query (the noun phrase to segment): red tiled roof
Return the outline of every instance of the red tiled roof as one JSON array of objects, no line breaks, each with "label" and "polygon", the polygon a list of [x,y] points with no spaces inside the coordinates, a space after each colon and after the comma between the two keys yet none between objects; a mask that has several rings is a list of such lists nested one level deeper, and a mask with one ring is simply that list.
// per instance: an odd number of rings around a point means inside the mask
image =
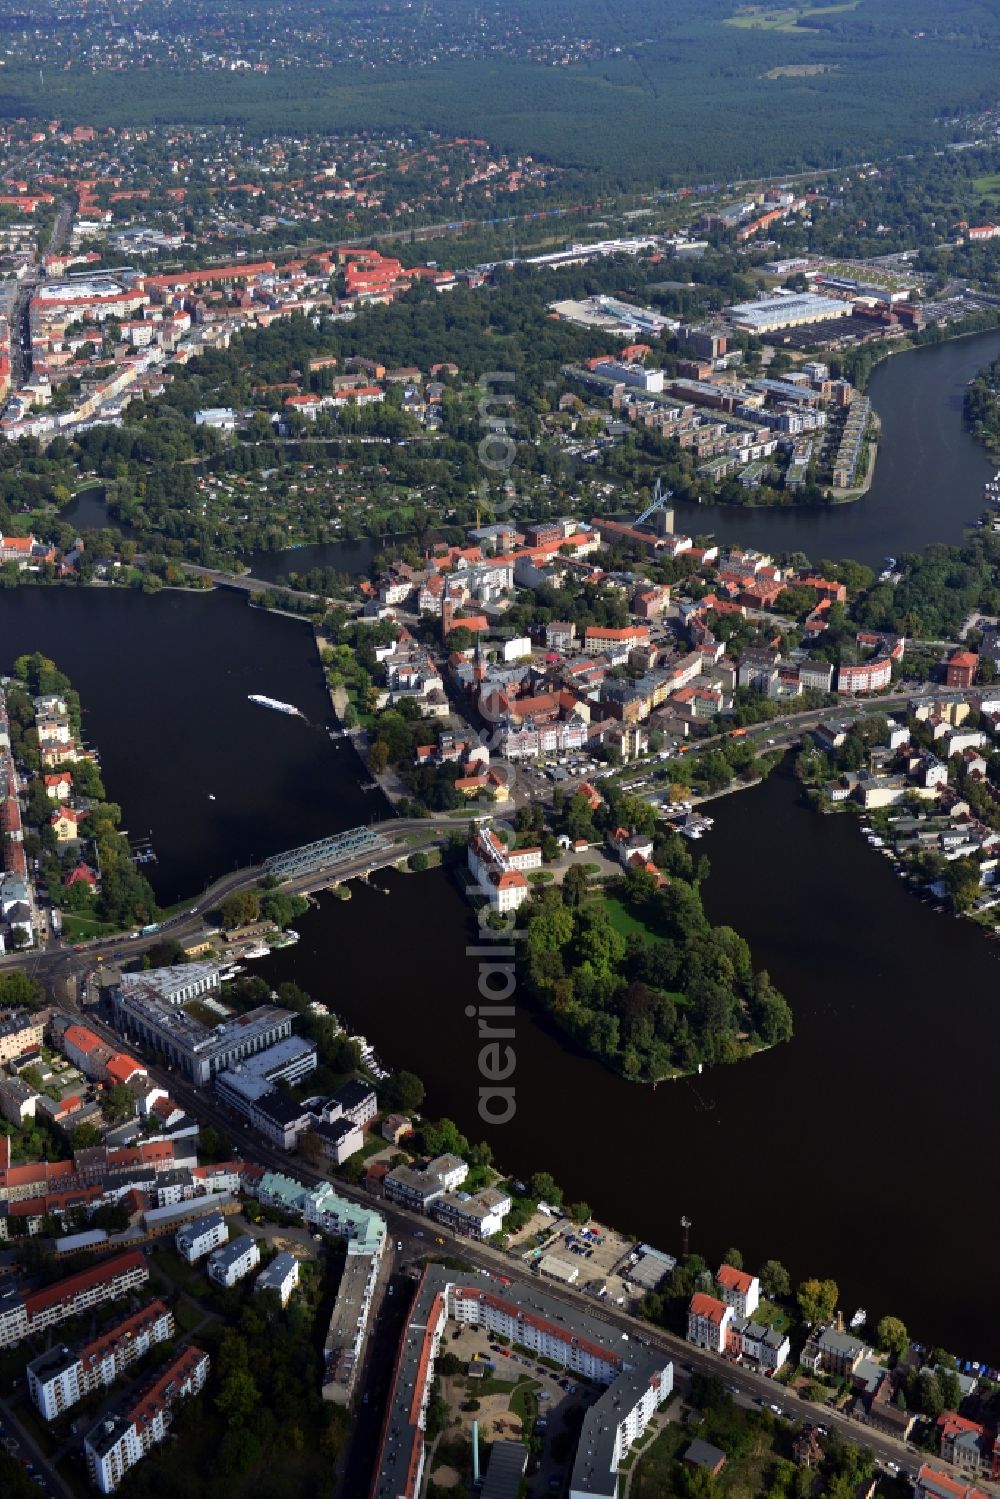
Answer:
[{"label": "red tiled roof", "polygon": [[694,1315],[710,1320],[716,1323],[721,1324],[728,1309],[723,1302],[705,1293],[697,1292],[692,1296],[688,1311]]},{"label": "red tiled roof", "polygon": [[716,1277],[718,1283],[725,1288],[738,1291],[745,1296],[750,1291],[753,1281],[753,1276],[728,1264],[724,1264],[720,1268]]},{"label": "red tiled roof", "polygon": [[41,1311],[65,1301],[86,1290],[109,1281],[133,1269],[145,1269],[145,1260],[138,1251],[129,1251],[113,1257],[39,1290],[29,1293],[25,1298],[25,1306],[30,1320]]}]

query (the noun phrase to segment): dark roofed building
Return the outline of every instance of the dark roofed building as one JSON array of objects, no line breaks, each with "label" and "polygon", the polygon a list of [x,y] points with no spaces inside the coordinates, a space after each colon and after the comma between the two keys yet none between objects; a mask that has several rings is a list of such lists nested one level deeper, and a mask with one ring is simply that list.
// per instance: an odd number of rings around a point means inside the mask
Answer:
[{"label": "dark roofed building", "polygon": [[726,1464],[726,1455],[719,1448],[697,1437],[688,1447],[683,1455],[683,1461],[688,1465],[706,1470],[714,1476],[718,1476]]}]

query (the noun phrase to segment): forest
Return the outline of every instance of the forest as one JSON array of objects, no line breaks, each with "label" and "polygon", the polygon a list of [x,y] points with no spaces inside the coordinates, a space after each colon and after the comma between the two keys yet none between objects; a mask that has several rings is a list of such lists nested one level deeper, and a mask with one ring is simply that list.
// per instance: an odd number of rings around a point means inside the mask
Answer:
[{"label": "forest", "polygon": [[[969,3],[949,4],[945,26],[937,6],[873,0],[828,11],[790,8],[788,24],[758,26],[734,0],[656,0],[628,25],[595,0],[583,0],[569,19],[565,10],[538,24],[516,10],[520,39],[489,33],[476,48],[438,35],[401,50],[390,19],[363,76],[347,60],[312,66],[326,33],[320,26],[308,43],[280,13],[277,27],[268,10],[269,55],[282,61],[266,70],[206,71],[179,57],[131,56],[127,45],[112,67],[40,69],[34,60],[5,67],[0,109],[4,115],[136,126],[178,121],[244,124],[254,129],[331,130],[380,126],[482,134],[498,147],[585,169],[603,191],[839,164],[948,141],[956,118],[980,107],[993,97],[1000,23],[994,11]],[[226,0],[212,33],[216,48],[230,20],[243,33],[246,8]],[[460,7],[450,17],[458,38],[480,29],[480,13],[463,28]],[[561,56],[538,50],[539,33],[565,39]],[[350,18],[330,16],[330,30],[343,33]],[[583,36],[586,51],[569,43]]]}]

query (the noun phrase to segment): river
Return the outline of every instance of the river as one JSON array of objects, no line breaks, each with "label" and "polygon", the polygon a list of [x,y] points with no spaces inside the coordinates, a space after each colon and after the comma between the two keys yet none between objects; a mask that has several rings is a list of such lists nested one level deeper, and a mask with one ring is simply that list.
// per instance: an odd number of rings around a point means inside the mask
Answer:
[{"label": "river", "polygon": [[[469,910],[447,873],[383,874],[346,904],[325,896],[301,924],[302,942],[259,965],[271,978],[293,978],[368,1035],[389,1065],[406,1065],[424,1078],[431,1114],[452,1116],[472,1137],[489,1137],[501,1163],[516,1172],[550,1169],[572,1199],[586,1198],[603,1218],[676,1252],[682,1212],[693,1220],[692,1245],[713,1259],[734,1241],[753,1265],[774,1255],[794,1274],[835,1277],[845,1306],[901,1315],[921,1338],[1000,1364],[1000,1313],[988,1293],[992,1269],[993,1075],[1000,1042],[994,945],[969,925],[935,915],[901,889],[888,861],[867,849],[850,817],[819,818],[798,805],[796,784],[782,772],[762,786],[715,804],[716,827],[703,846],[715,870],[704,892],[710,916],[739,930],[793,1005],[795,1040],[748,1063],[649,1090],[630,1085],[569,1049],[524,1007],[517,1017],[517,1117],[491,1134],[477,1121],[477,1041],[464,1009],[476,999],[476,967],[463,953]],[[160,859],[152,878],[164,903],[193,892],[233,865],[383,815],[384,803],[362,792],[355,753],[317,728],[331,717],[319,666],[306,625],[251,610],[234,594],[135,593],[28,588],[0,593],[0,665],[36,648],[55,658],[83,695],[86,739],[100,749],[105,780],[133,835],[150,832]],[[961,392],[974,371],[1000,352],[1000,332],[895,357],[874,374],[871,394],[884,423],[876,482],[866,500],[827,513],[699,511],[707,527],[750,544],[875,561],[936,539],[955,541],[980,511],[989,461],[961,426]],[[307,562],[346,568],[339,547],[281,554],[281,571]],[[296,702],[312,723],[272,714],[246,702],[251,691]],[[947,1185],[958,1177],[977,1186],[951,1208]]]},{"label": "river", "polygon": [[[629,1084],[564,1045],[524,1006],[516,1018],[516,1115],[508,1125],[488,1130],[478,1119],[477,1039],[465,1006],[477,1003],[477,967],[464,953],[463,935],[475,939],[467,906],[447,872],[379,874],[373,889],[355,883],[350,903],[322,896],[318,909],[296,923],[301,942],[253,967],[274,982],[292,978],[370,1039],[388,1067],[406,1066],[425,1080],[431,1116],[451,1116],[472,1140],[489,1139],[499,1164],[518,1174],[549,1169],[571,1200],[587,1200],[601,1218],[676,1254],[681,1243],[680,1216],[692,1219],[691,1245],[714,1261],[734,1242],[752,1266],[779,1257],[796,1280],[813,1274],[838,1280],[843,1308],[902,1316],[916,1337],[1000,1363],[1000,1309],[970,1288],[990,1285],[994,1261],[988,1187],[996,1161],[993,1108],[1000,1011],[995,1005],[998,949],[971,926],[934,914],[903,890],[889,863],[864,843],[853,816],[821,818],[799,804],[797,783],[782,771],[757,788],[714,803],[715,828],[701,846],[713,865],[704,895],[711,920],[735,925],[793,1005],[796,1031],[792,1042],[736,1066],[651,1088]],[[955,1179],[981,1184],[955,1211],[949,1193]]]},{"label": "river", "polygon": [[[134,837],[150,834],[159,862],[145,870],[164,905],[202,889],[212,878],[276,851],[386,815],[382,794],[361,792],[362,768],[350,743],[330,740],[323,728],[334,721],[309,626],[250,608],[241,596],[224,590],[206,593],[166,592],[153,596],[127,591],[25,588],[0,592],[0,670],[9,670],[18,655],[39,650],[56,661],[82,696],[85,741],[98,750],[109,797],[122,805],[125,825]],[[273,712],[247,701],[249,693],[268,695],[298,705],[309,721]]]},{"label": "river", "polygon": [[729,506],[680,504],[676,513],[676,530],[696,534],[713,532],[719,541],[736,542],[770,552],[802,551],[813,561],[850,557],[878,568],[886,554],[897,557],[935,542],[958,543],[965,528],[977,521],[984,508],[982,486],[997,468],[984,449],[964,427],[962,410],[965,388],[981,367],[1000,356],[1000,331],[996,330],[892,356],[873,371],[868,392],[883,427],[871,491],[855,503],[818,509],[794,508],[751,509]]},{"label": "river", "polygon": [[[878,568],[886,555],[900,556],[935,542],[959,543],[965,529],[976,522],[984,509],[983,486],[997,465],[964,426],[962,408],[966,385],[984,365],[1000,356],[1000,329],[917,349],[886,359],[872,374],[868,393],[883,425],[871,491],[856,503],[822,508],[750,508],[731,506],[678,504],[675,529],[774,552],[802,551],[813,561],[850,557]],[[257,576],[272,582],[291,572],[326,566],[353,576],[367,572],[374,553],[406,538],[364,538],[307,545],[286,551],[248,553],[245,560]],[[82,491],[63,514],[66,520],[84,530],[110,524],[98,490]]]}]

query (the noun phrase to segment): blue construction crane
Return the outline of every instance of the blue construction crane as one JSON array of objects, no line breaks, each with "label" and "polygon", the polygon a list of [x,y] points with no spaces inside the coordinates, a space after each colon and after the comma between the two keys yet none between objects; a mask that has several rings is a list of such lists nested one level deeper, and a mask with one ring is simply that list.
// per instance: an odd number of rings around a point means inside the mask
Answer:
[{"label": "blue construction crane", "polygon": [[655,485],[653,499],[651,503],[636,520],[635,525],[642,525],[657,512],[667,510],[674,492],[662,489],[662,480],[658,478]]}]

